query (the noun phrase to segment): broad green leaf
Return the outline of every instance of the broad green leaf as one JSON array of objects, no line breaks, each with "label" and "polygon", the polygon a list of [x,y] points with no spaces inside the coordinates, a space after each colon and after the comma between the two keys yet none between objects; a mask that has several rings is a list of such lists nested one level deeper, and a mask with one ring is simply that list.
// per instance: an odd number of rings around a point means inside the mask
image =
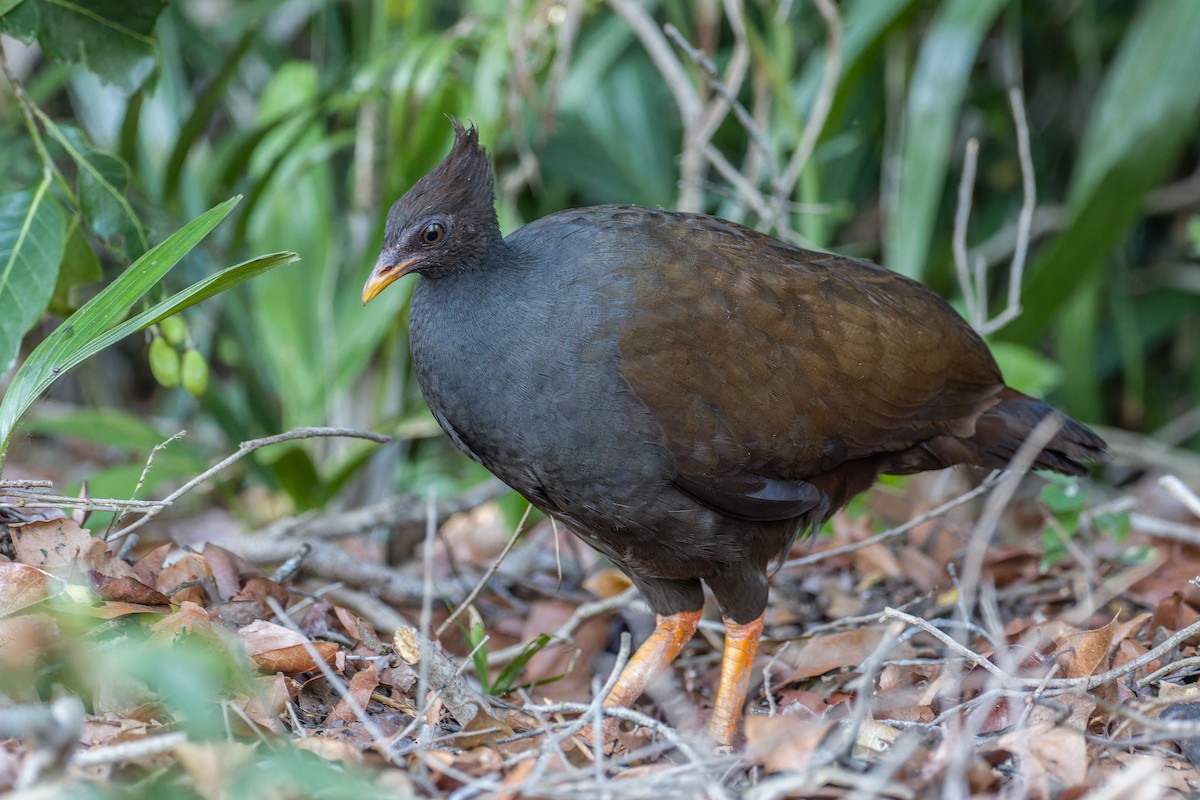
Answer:
[{"label": "broad green leaf", "polygon": [[1044,397],[1061,384],[1063,371],[1061,367],[1041,353],[1032,348],[1009,342],[999,341],[988,343],[992,353],[1000,367],[1006,383],[1017,390],[1035,397]]},{"label": "broad green leaf", "polygon": [[66,244],[66,216],[62,209],[49,193],[49,182],[47,178],[34,190],[0,195],[0,374],[7,373],[14,363],[23,336],[40,318],[52,296]]},{"label": "broad green leaf", "polygon": [[117,449],[122,452],[145,455],[168,437],[161,431],[157,429],[142,417],[129,412],[113,408],[96,407],[75,409],[66,414],[40,415],[37,411],[21,428],[31,433],[71,437]]},{"label": "broad green leaf", "polygon": [[279,392],[285,427],[317,423],[325,418],[327,398],[333,387],[312,379],[312,375],[333,375],[338,358],[333,317],[334,299],[338,291],[352,291],[348,281],[335,280],[341,258],[330,258],[336,208],[329,137],[312,117],[291,113],[319,100],[319,76],[314,65],[292,62],[277,71],[262,96],[259,115],[264,122],[285,115],[289,120],[265,137],[250,161],[250,168],[260,181],[248,197],[242,219],[248,221],[247,240],[252,250],[295,249],[305,262],[301,268],[256,281],[250,290],[257,346]]},{"label": "broad green leaf", "polygon": [[1036,340],[1054,320],[1057,311],[1089,274],[1105,266],[1110,251],[1124,239],[1142,207],[1147,193],[1160,183],[1186,143],[1196,135],[1194,128],[1200,101],[1200,3],[1190,0],[1162,0],[1144,5],[1126,33],[1101,85],[1083,143],[1069,193],[1071,223],[1045,255],[1033,263],[1024,293],[1025,313],[1004,330],[1004,337],[1026,342]]},{"label": "broad green leaf", "polygon": [[885,241],[886,262],[890,268],[910,277],[920,278],[926,270],[929,249],[942,200],[948,164],[959,156],[954,151],[955,131],[960,115],[962,99],[983,37],[1007,0],[944,0],[923,41],[908,94],[900,166],[899,187],[895,217],[889,223]]},{"label": "broad green leaf", "polygon": [[[232,198],[210,210],[182,228],[162,243],[145,254],[42,341],[18,370],[0,404],[0,459],[2,459],[16,422],[34,400],[60,375],[115,339],[96,345],[146,292],[229,213],[240,198]],[[218,275],[201,284],[210,284]],[[59,251],[55,264],[62,258]]]},{"label": "broad green leaf", "polygon": [[77,215],[71,220],[66,238],[66,245],[49,309],[55,314],[65,317],[77,310],[74,297],[74,289],[99,281],[103,276],[102,268],[83,231],[81,219]]},{"label": "broad green leaf", "polygon": [[6,14],[24,1],[22,0],[0,0],[0,16]]},{"label": "broad green leaf", "polygon": [[8,34],[28,44],[36,38],[40,17],[38,3],[33,0],[18,0],[17,4],[9,6],[9,10],[0,15],[0,31]]},{"label": "broad green leaf", "polygon": [[247,30],[225,60],[221,70],[196,100],[195,106],[181,128],[165,169],[163,181],[163,195],[169,199],[175,196],[185,161],[193,145],[210,125],[216,108],[224,98],[230,82],[236,75],[243,58],[258,39],[259,32],[252,28]]},{"label": "broad green leaf", "polygon": [[131,93],[142,86],[154,71],[156,47],[152,34],[158,17],[167,4],[165,0],[39,0],[41,18],[38,40],[49,55],[59,60],[72,63],[82,60],[90,70],[103,80]]},{"label": "broad green leaf", "polygon": [[129,168],[122,160],[111,154],[91,148],[80,129],[56,124],[43,113],[40,118],[51,136],[65,149],[78,168],[80,207],[92,230],[112,248],[136,258],[146,251],[148,243],[140,221],[125,196],[124,191],[129,179]]}]

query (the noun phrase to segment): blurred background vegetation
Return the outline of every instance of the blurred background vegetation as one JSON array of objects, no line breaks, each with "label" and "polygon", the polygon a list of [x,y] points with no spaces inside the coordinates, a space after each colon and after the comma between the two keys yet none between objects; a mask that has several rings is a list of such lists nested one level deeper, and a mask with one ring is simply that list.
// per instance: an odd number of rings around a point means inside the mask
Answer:
[{"label": "blurred background vegetation", "polygon": [[[1009,88],[1023,90],[1038,197],[1019,319],[990,334],[1009,379],[1086,421],[1142,433],[1185,451],[1199,449],[1200,246],[1200,4],[1192,0],[844,0],[831,11],[829,3],[595,0],[281,2],[277,0],[87,0],[69,6],[43,0],[0,0],[6,77],[0,96],[0,264],[23,246],[21,205],[43,184],[61,213],[40,234],[45,269],[24,283],[0,274],[0,313],[14,343],[1,368],[23,353],[152,244],[234,194],[245,197],[222,226],[169,277],[159,297],[254,254],[291,249],[303,258],[186,311],[183,326],[153,329],[83,364],[34,409],[13,441],[5,476],[51,477],[64,490],[86,479],[94,496],[130,497],[151,448],[183,427],[191,434],[158,453],[142,496],[195,474],[241,441],[303,425],[349,425],[397,435],[390,446],[322,439],[261,450],[216,484],[222,500],[252,525],[267,514],[376,499],[401,490],[449,492],[483,478],[481,470],[450,451],[419,399],[407,352],[405,308],[412,281],[398,284],[365,310],[358,300],[390,203],[444,156],[452,136],[447,114],[475,123],[496,161],[501,222],[506,231],[565,206],[609,202],[700,208],[821,247],[877,260],[959,298],[951,246],[966,141],[979,141],[979,164],[968,231],[969,263],[986,262],[986,302],[994,315],[1003,308],[1023,189]],[[664,23],[714,63],[752,123],[734,113],[717,114],[698,151],[695,110],[679,105],[682,86],[708,110],[722,96],[696,58],[662,36]],[[801,174],[779,181],[796,150],[812,150]],[[272,503],[247,503],[249,485],[268,488]],[[162,386],[181,365],[186,388]],[[744,186],[714,165],[729,164]]]}]

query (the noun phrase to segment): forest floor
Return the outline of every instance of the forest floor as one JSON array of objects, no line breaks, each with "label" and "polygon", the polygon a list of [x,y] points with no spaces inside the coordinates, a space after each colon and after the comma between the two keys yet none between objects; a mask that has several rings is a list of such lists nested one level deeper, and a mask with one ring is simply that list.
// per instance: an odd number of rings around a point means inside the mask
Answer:
[{"label": "forest floor", "polygon": [[[676,666],[631,710],[604,711],[597,702],[608,679],[653,626],[653,616],[622,575],[563,530],[539,519],[516,537],[494,501],[499,491],[490,484],[435,504],[403,496],[375,506],[280,519],[251,532],[212,502],[164,515],[139,530],[144,539],[127,552],[81,527],[78,511],[30,507],[43,486],[4,487],[27,503],[0,513],[0,789],[18,796],[255,797],[478,797],[1183,798],[1200,792],[1200,592],[1200,500],[1178,479],[1148,474],[1109,486],[949,471],[878,486],[835,518],[829,532],[796,545],[775,576],[741,744],[720,754],[702,736],[719,670],[723,626],[714,607]],[[619,740],[603,749],[590,744],[605,712],[622,719]]]}]

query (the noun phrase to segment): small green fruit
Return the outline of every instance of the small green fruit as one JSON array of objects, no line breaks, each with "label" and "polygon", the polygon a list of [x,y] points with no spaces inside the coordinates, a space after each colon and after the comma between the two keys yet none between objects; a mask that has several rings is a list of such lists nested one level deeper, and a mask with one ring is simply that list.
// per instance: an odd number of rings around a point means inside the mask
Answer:
[{"label": "small green fruit", "polygon": [[185,322],[180,316],[172,316],[158,322],[158,324],[163,336],[172,346],[181,347],[186,343],[188,335],[188,330]]},{"label": "small green fruit", "polygon": [[157,382],[165,388],[172,388],[179,385],[181,369],[179,355],[166,339],[157,336],[153,338],[149,348],[148,359],[152,374]]},{"label": "small green fruit", "polygon": [[196,348],[190,348],[183,354],[182,365],[182,382],[185,389],[195,397],[201,397],[206,391],[208,379],[208,367],[206,361]]}]

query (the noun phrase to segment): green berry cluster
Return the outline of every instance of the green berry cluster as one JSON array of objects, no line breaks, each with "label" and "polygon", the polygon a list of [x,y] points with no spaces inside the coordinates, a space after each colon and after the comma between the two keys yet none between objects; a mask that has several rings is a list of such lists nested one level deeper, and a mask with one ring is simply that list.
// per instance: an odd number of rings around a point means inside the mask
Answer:
[{"label": "green berry cluster", "polygon": [[202,354],[194,347],[185,321],[179,316],[171,316],[151,328],[151,340],[148,353],[149,366],[156,381],[165,388],[173,388],[181,384],[187,392],[196,397],[202,396],[206,390],[208,381],[208,365]]}]

